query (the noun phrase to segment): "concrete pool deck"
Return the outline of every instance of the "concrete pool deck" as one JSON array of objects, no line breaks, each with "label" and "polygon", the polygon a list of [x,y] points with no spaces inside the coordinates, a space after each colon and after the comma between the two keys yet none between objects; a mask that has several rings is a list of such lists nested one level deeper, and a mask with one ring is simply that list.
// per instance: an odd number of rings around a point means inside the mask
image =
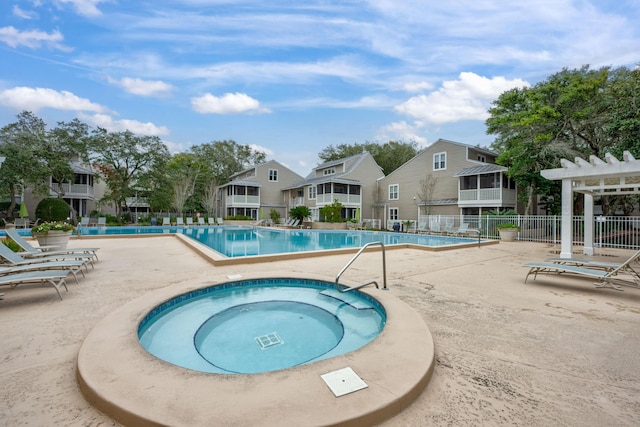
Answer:
[{"label": "concrete pool deck", "polygon": [[[547,258],[560,247],[518,242],[434,252],[405,248],[386,252],[389,293],[411,306],[428,326],[434,339],[436,363],[430,383],[411,405],[395,417],[380,422],[381,426],[468,425],[523,425],[640,426],[640,290],[626,287],[624,292],[594,288],[591,280],[548,276],[523,284],[527,270],[522,264]],[[214,266],[177,239],[166,237],[105,239],[84,237],[71,242],[69,246],[100,246],[100,263],[78,284],[71,282],[62,302],[51,287],[23,286],[8,290],[0,304],[0,402],[0,425],[56,425],[75,426],[120,425],[90,405],[81,393],[76,378],[77,356],[85,339],[99,322],[126,304],[150,292],[185,286],[199,286],[224,280],[229,275],[334,276],[352,258],[350,254],[245,265]],[[343,276],[349,281],[380,277],[380,253],[365,253]],[[607,261],[624,260],[631,251],[598,249]],[[237,395],[237,411],[243,411],[243,395]],[[292,425],[283,409],[280,425]],[[231,425],[226,419],[215,419],[210,424]]]}]

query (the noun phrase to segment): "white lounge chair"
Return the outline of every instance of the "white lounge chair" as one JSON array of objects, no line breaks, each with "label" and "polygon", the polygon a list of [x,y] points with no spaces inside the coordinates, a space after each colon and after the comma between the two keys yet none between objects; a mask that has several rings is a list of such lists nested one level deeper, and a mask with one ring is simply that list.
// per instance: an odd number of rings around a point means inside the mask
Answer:
[{"label": "white lounge chair", "polygon": [[168,226],[172,225],[170,223],[170,218],[168,217],[163,217],[162,222],[162,226]]},{"label": "white lounge chair", "polygon": [[23,249],[24,252],[20,253],[20,255],[26,258],[32,257],[47,256],[66,254],[75,254],[80,253],[91,254],[98,261],[97,251],[100,249],[96,247],[73,248],[51,251],[41,251],[36,247],[33,246],[27,241],[14,229],[5,229],[6,235]]},{"label": "white lounge chair", "polygon": [[[623,290],[620,286],[614,283],[614,280],[620,283],[624,283],[633,286],[640,287],[640,279],[636,271],[631,268],[630,264],[640,257],[640,251],[639,250],[624,262],[619,264],[613,268],[607,269],[602,266],[598,267],[574,265],[570,265],[566,263],[542,262],[536,263],[536,262],[523,265],[530,269],[525,278],[525,284],[530,274],[533,274],[535,279],[539,273],[554,273],[558,275],[565,273],[585,277],[598,279],[598,283],[595,284],[596,287],[602,287],[609,286],[617,290]],[[625,274],[630,275],[630,281],[619,276]]]},{"label": "white lounge chair", "polygon": [[88,217],[82,217],[79,224],[79,227],[87,227],[89,226],[89,222],[90,218]]},{"label": "white lounge chair", "polygon": [[192,226],[193,224],[193,218],[191,217],[187,217],[186,220],[186,225],[188,226]]},{"label": "white lounge chair", "polygon": [[183,217],[179,216],[176,219],[176,225],[179,226],[184,226],[184,222]]},{"label": "white lounge chair", "polygon": [[80,272],[84,278],[86,273],[81,269],[85,262],[76,260],[64,260],[62,261],[50,261],[32,264],[22,265],[10,267],[0,267],[0,277],[13,274],[27,272],[52,270],[65,271],[72,273],[76,282],[79,283],[77,275]]},{"label": "white lounge chair", "polygon": [[14,252],[3,244],[0,244],[0,256],[11,264],[8,266],[17,266],[47,262],[56,261],[73,260],[82,261],[86,269],[89,263],[93,268],[93,254],[79,253],[49,255],[45,252],[43,252],[36,254],[30,258],[24,258],[19,254]]},{"label": "white lounge chair", "polygon": [[68,291],[66,284],[65,279],[69,271],[51,270],[46,271],[37,271],[9,274],[0,277],[0,286],[10,286],[12,289],[21,284],[30,283],[43,283],[52,285],[56,290],[60,299],[62,300],[62,296],[59,289],[62,286]]},{"label": "white lounge chair", "polygon": [[198,224],[199,225],[205,225],[205,222],[204,217],[199,217],[197,218]]},{"label": "white lounge chair", "polygon": [[216,221],[218,225],[222,225],[223,223],[224,222],[222,217],[218,217],[216,220]]},{"label": "white lounge chair", "polygon": [[464,234],[466,234],[468,231],[469,224],[467,223],[461,223],[459,227],[454,231],[450,233],[450,236],[456,236]]},{"label": "white lounge chair", "polygon": [[215,225],[215,219],[212,217],[208,217],[207,220],[208,225]]},{"label": "white lounge chair", "polygon": [[98,217],[97,222],[97,226],[100,227],[106,227],[106,217]]}]

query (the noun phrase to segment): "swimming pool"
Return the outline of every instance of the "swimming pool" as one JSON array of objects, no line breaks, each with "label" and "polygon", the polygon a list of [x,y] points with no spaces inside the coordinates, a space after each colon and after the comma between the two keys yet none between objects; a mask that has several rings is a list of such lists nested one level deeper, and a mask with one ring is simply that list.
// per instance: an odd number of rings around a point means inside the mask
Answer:
[{"label": "swimming pool", "polygon": [[204,372],[233,374],[269,372],[326,359],[356,350],[373,340],[383,329],[386,319],[384,309],[374,298],[357,291],[341,293],[329,282],[306,279],[269,278],[231,282],[201,289],[177,296],[153,309],[139,325],[138,336],[142,346],[156,357],[182,367]]},{"label": "swimming pool", "polygon": [[470,245],[477,244],[479,239],[377,231],[294,229],[283,229],[268,227],[234,226],[194,226],[190,227],[134,226],[125,226],[121,227],[100,227],[82,228],[81,236],[111,236],[177,234],[187,236],[229,258],[320,251],[359,248],[370,242],[381,241],[385,246],[409,244],[432,248],[454,247],[465,244]]}]

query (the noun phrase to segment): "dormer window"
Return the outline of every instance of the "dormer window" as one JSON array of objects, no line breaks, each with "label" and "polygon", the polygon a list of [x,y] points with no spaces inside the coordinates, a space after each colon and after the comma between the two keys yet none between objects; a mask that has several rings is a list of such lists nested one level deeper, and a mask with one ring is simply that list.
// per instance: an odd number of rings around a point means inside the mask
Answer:
[{"label": "dormer window", "polygon": [[323,175],[332,175],[336,173],[336,172],[335,168],[328,168],[323,170]]}]

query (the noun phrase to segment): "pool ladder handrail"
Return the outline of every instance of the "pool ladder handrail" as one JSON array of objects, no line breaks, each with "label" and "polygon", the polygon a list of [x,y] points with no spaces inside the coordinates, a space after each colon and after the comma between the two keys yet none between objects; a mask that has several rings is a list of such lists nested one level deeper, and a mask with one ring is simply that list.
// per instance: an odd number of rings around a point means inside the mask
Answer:
[{"label": "pool ladder handrail", "polygon": [[345,293],[350,291],[359,289],[370,284],[374,284],[379,290],[379,286],[376,280],[372,280],[349,288],[343,289],[339,286],[339,280],[341,276],[351,265],[360,255],[366,249],[371,246],[377,245],[381,246],[382,257],[383,277],[383,290],[388,290],[387,286],[386,269],[386,261],[385,248],[384,244],[380,240],[375,242],[370,242],[364,245],[354,256],[342,269],[337,275],[335,279],[335,286],[338,291],[342,293]]}]

